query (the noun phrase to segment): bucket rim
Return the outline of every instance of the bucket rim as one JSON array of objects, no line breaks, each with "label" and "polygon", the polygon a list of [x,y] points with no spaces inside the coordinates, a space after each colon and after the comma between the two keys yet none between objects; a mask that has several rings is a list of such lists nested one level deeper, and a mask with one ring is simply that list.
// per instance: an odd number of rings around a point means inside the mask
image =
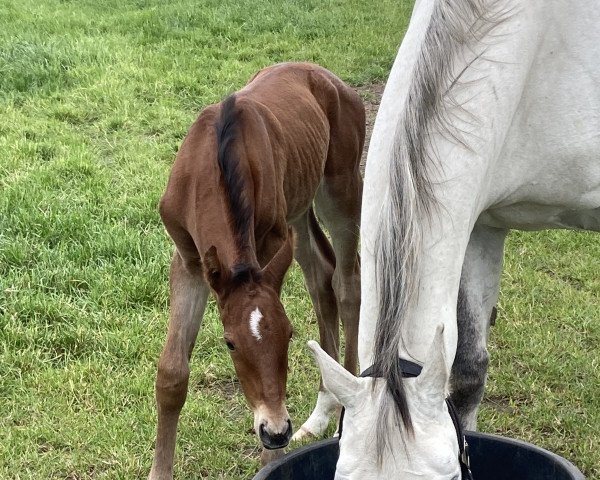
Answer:
[{"label": "bucket rim", "polygon": [[[522,440],[502,436],[494,434],[470,431],[465,433],[468,442],[473,439],[490,440],[504,444],[526,449],[534,452],[554,462],[572,476],[574,480],[585,480],[584,476],[578,468],[572,463],[566,459],[550,451],[538,446]],[[282,457],[270,463],[264,467],[254,476],[252,480],[267,480],[269,475],[276,470],[282,465],[298,457],[304,456],[313,451],[338,445],[339,441],[338,437],[331,438],[317,441],[293,450]]]}]

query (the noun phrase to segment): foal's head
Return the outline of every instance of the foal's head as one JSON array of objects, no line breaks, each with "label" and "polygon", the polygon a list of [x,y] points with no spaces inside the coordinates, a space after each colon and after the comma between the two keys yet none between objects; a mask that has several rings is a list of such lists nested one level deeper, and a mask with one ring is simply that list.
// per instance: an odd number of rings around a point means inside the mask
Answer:
[{"label": "foal's head", "polygon": [[208,280],[216,294],[224,330],[224,341],[230,353],[245,396],[254,413],[254,429],[266,449],[284,448],[289,442],[292,432],[292,426],[285,404],[288,358],[288,348],[293,329],[280,300],[280,293],[284,277],[293,259],[293,238],[290,234],[272,260],[262,269],[255,265],[239,264],[227,269],[221,266],[214,246],[206,253],[205,262]]}]

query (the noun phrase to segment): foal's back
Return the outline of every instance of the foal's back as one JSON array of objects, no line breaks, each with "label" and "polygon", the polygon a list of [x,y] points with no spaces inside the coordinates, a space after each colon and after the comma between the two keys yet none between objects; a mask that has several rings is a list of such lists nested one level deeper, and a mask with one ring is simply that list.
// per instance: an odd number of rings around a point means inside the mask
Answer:
[{"label": "foal's back", "polygon": [[[285,63],[272,66],[261,71],[241,90],[236,94],[237,102],[244,114],[244,136],[247,149],[255,152],[247,158],[255,172],[272,167],[285,202],[285,216],[289,221],[304,212],[309,205],[324,174],[331,175],[359,168],[356,157],[351,155],[341,158],[327,157],[332,143],[338,145],[348,141],[355,148],[364,132],[364,108],[358,94],[329,71],[317,65],[306,63]],[[265,158],[264,151],[272,152],[272,158]]]}]

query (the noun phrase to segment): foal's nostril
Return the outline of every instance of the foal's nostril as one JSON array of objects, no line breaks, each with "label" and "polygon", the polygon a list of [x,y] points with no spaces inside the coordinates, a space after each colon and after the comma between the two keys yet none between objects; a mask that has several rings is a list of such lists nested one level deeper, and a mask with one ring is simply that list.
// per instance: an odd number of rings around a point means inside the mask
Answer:
[{"label": "foal's nostril", "polygon": [[289,442],[293,432],[292,424],[290,418],[287,421],[287,428],[285,432],[281,433],[274,434],[270,434],[267,430],[264,423],[260,425],[259,430],[259,436],[261,441],[266,449],[278,449],[283,448],[287,446]]}]

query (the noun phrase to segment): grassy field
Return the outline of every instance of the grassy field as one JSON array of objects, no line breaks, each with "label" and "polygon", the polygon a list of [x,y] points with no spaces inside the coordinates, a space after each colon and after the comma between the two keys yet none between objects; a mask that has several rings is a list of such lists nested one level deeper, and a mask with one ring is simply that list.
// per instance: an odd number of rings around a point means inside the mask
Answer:
[{"label": "grassy field", "polygon": [[[324,64],[353,85],[362,86],[385,79],[408,20],[411,2],[383,0],[376,7],[365,1],[220,1],[95,0],[4,0],[0,4],[0,433],[0,479],[128,479],[145,477],[150,469],[155,427],[153,388],[156,362],[164,339],[167,315],[167,273],[172,247],[160,223],[156,207],[179,143],[201,108],[239,87],[260,67],[283,60],[308,60]],[[512,234],[509,240],[498,322],[492,333],[490,382],[481,416],[481,429],[533,441],[574,461],[590,479],[600,479],[600,236],[553,232],[544,234]],[[251,415],[243,400],[222,338],[222,328],[211,302],[194,353],[189,397],[181,419],[176,464],[177,479],[249,479],[258,468],[256,439],[251,433]],[[293,268],[284,290],[284,301],[297,333],[292,345],[288,408],[297,426],[306,418],[315,398],[319,378],[305,348],[306,339],[317,338],[317,328],[298,268]]]}]

